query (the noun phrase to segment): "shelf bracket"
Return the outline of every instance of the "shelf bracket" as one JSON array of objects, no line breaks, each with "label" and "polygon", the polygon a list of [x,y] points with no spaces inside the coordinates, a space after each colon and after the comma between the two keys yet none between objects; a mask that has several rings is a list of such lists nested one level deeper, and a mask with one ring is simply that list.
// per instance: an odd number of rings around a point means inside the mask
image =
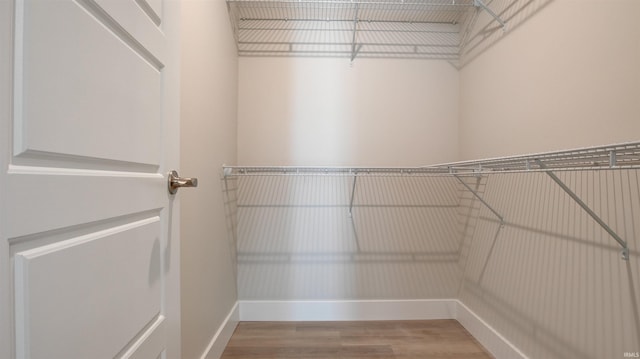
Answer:
[{"label": "shelf bracket", "polygon": [[565,191],[570,197],[610,235],[615,239],[622,248],[621,253],[621,259],[625,260],[629,260],[629,249],[626,242],[619,237],[597,214],[590,209],[588,205],[581,200],[577,195],[544,164],[540,160],[536,159],[535,162],[540,168],[546,170],[545,173]]},{"label": "shelf bracket", "polygon": [[611,151],[610,152],[610,157],[609,166],[612,168],[616,166],[617,164],[616,152],[617,151],[613,150]]},{"label": "shelf bracket", "polygon": [[352,41],[351,62],[353,62],[355,58],[361,47],[361,45],[357,46],[356,42],[356,38],[358,19],[359,4],[357,3],[356,2],[355,7],[354,24],[353,28]]},{"label": "shelf bracket", "polygon": [[500,226],[503,227],[505,222],[503,217],[493,208],[473,189],[457,175],[454,174],[454,177],[468,189],[477,199],[495,215],[500,221]]},{"label": "shelf bracket", "polygon": [[498,22],[502,27],[503,30],[507,29],[506,28],[506,22],[504,21],[494,12],[481,0],[474,0],[474,6],[481,8],[494,18],[494,20]]},{"label": "shelf bracket", "polygon": [[354,172],[353,182],[351,194],[350,198],[349,211],[349,217],[352,217],[352,211],[355,195],[356,186],[357,180],[357,172]]}]

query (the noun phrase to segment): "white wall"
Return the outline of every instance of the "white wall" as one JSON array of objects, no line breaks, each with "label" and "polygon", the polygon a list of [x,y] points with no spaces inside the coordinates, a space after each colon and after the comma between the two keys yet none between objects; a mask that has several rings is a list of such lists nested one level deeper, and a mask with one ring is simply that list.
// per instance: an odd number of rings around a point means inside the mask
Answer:
[{"label": "white wall", "polygon": [[[501,230],[492,214],[466,193],[460,212],[473,214],[462,221],[463,245],[461,263],[464,273],[459,299],[532,358],[622,358],[625,352],[640,352],[640,267],[638,171],[563,172],[560,177],[629,244],[632,253],[629,262],[619,260],[619,245],[544,174],[495,175],[479,185],[485,200],[505,216],[506,224]],[[540,0],[533,3],[545,3],[533,17],[488,46],[463,68],[460,75],[460,155],[464,159],[535,152],[640,140],[640,47],[640,2],[633,0]]]},{"label": "white wall", "polygon": [[[451,298],[455,293],[459,276],[455,224],[456,190],[455,181],[422,179],[360,179],[357,185],[352,218],[347,214],[353,178],[341,177],[284,179],[271,177],[238,180],[238,275],[240,299],[370,299]],[[351,65],[347,59],[277,58],[239,58],[238,162],[244,165],[402,166],[414,166],[454,160],[457,156],[458,71],[447,62],[435,61],[358,59]]]},{"label": "white wall", "polygon": [[220,179],[220,168],[223,163],[232,164],[236,162],[237,60],[235,46],[227,13],[226,4],[222,1],[189,0],[182,3],[182,44],[181,157],[180,175],[198,177],[200,186],[196,189],[181,189],[178,195],[182,198],[181,232],[182,340],[182,358],[200,358],[236,301],[235,256],[231,243],[232,237],[228,232],[227,219],[224,204],[225,200]]},{"label": "white wall", "polygon": [[460,283],[460,271],[458,265],[459,244],[456,225],[458,200],[457,181],[452,178],[408,176],[400,177],[358,177],[351,217],[349,207],[353,178],[343,176],[287,177],[281,176],[247,177],[239,179],[238,214],[238,282],[239,298],[245,300],[290,300],[417,299],[454,298]]},{"label": "white wall", "polygon": [[502,155],[527,153],[638,140],[640,136],[640,48],[639,40],[640,24],[636,19],[640,11],[640,2],[633,0],[537,0],[533,3],[549,3],[520,26],[510,31],[461,70],[460,77],[461,82],[459,138],[461,159],[481,158]]},{"label": "white wall", "polygon": [[629,261],[621,260],[619,244],[591,218],[544,173],[505,174],[489,176],[480,187],[484,199],[506,219],[502,228],[493,214],[467,193],[462,210],[474,209],[477,215],[470,218],[463,237],[463,247],[460,263],[464,273],[458,298],[529,357],[534,358],[587,358],[591,359],[623,357],[624,352],[640,351],[640,257],[638,250],[640,246],[640,170],[626,171],[602,171],[562,172],[557,175],[628,243],[631,253]]},{"label": "white wall", "polygon": [[238,161],[243,165],[414,166],[455,160],[457,156],[458,74],[454,67],[442,61],[356,59],[351,67],[348,59],[300,58],[239,58]]}]

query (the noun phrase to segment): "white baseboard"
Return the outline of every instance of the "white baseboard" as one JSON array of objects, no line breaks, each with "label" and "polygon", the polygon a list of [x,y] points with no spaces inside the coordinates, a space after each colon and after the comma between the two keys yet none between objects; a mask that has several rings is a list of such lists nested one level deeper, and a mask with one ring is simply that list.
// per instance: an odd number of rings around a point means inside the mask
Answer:
[{"label": "white baseboard", "polygon": [[456,300],[457,304],[456,319],[465,329],[493,355],[497,358],[511,358],[525,359],[529,358],[492,327],[460,301]]},{"label": "white baseboard", "polygon": [[237,301],[215,334],[200,359],[219,359],[222,355],[226,346],[230,339],[240,319],[240,308]]},{"label": "white baseboard", "polygon": [[446,319],[454,317],[455,305],[451,300],[390,300],[300,301],[240,301],[240,321],[347,321],[370,320],[398,320],[421,319]]},{"label": "white baseboard", "polygon": [[465,305],[457,299],[436,299],[432,300],[374,300],[300,301],[239,301],[239,321],[348,321],[381,320],[415,320],[456,319],[492,354],[497,358],[518,359],[528,359],[525,355]]}]

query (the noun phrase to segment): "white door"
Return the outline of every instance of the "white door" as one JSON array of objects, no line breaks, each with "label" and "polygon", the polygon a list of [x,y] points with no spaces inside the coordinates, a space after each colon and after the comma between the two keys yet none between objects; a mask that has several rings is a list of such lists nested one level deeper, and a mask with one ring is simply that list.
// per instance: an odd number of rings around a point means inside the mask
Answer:
[{"label": "white door", "polygon": [[0,357],[61,359],[136,358],[179,358],[179,281],[178,202],[167,190],[167,172],[178,165],[179,111],[179,46],[178,41],[179,2],[172,0],[0,0]]}]

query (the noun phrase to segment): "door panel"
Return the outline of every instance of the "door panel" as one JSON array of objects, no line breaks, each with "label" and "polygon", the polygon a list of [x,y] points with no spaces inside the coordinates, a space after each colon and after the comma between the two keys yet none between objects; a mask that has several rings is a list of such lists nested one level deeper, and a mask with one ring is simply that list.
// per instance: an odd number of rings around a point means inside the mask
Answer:
[{"label": "door panel", "polygon": [[[135,39],[123,31],[111,31],[121,26],[105,15],[98,18],[74,1],[25,1],[22,24],[18,23],[17,42],[22,51],[23,66],[16,79],[16,111],[16,154],[33,151],[158,165],[161,157],[160,136],[162,64],[158,58],[143,55],[152,51],[163,52],[158,43],[165,41],[161,35],[149,41]],[[148,18],[116,15],[126,21],[129,28],[141,22],[141,28],[158,31]],[[141,43],[152,42],[157,49],[143,52]],[[134,2],[126,1],[134,6]]]},{"label": "door panel", "polygon": [[62,229],[83,224],[159,209],[166,205],[166,179],[159,174],[87,171],[68,169],[64,170],[58,169],[30,167],[15,167],[11,166],[8,177],[8,185],[13,189],[8,194],[7,200],[14,205],[7,215],[10,225],[6,229],[8,236],[13,239],[30,234]]},{"label": "door panel", "polygon": [[147,219],[21,252],[15,254],[16,312],[16,322],[22,324],[16,332],[17,344],[16,352],[18,357],[65,358],[114,358],[137,335],[152,323],[163,320],[161,313],[161,272],[160,239],[158,235],[160,228],[160,217],[152,217]]},{"label": "door panel", "polygon": [[[147,51],[160,63],[164,63],[165,53],[165,47],[164,36],[160,28],[160,19],[156,14],[150,15],[136,3],[132,1],[94,0],[77,0],[87,8],[97,8],[103,9],[109,16],[104,16],[103,23],[117,23],[111,27],[119,26],[128,34],[121,35],[124,37],[131,37],[141,44],[140,50]],[[111,22],[110,16],[113,20]]]},{"label": "door panel", "polygon": [[178,199],[167,192],[167,171],[178,167],[179,90],[179,2],[134,0],[12,0],[0,4],[0,180],[0,358],[178,358],[180,353],[179,306]]},{"label": "door panel", "polygon": [[150,13],[151,11],[150,17],[155,17],[160,20],[163,8],[162,0],[138,0],[136,1],[143,9],[148,8]]}]

